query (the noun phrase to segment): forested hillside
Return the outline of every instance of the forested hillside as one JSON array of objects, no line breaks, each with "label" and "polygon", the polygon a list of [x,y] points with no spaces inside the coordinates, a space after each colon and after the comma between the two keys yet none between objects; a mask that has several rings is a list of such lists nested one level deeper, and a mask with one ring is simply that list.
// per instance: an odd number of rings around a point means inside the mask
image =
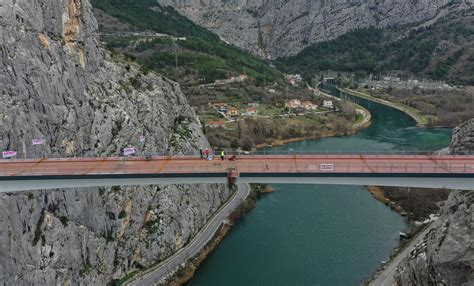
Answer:
[{"label": "forested hillside", "polygon": [[[183,84],[210,83],[217,79],[223,79],[244,73],[254,80],[257,85],[283,78],[281,74],[261,60],[239,49],[220,40],[217,35],[197,25],[170,7],[162,7],[154,0],[92,0],[93,5],[102,11],[96,12],[101,32],[104,34],[102,38],[110,48],[123,53],[133,60],[137,61],[146,69],[154,70]],[[152,35],[141,35],[144,31],[166,34],[161,37],[156,37]],[[118,31],[116,27],[127,27],[120,33],[111,34]],[[185,37],[186,39],[177,39],[172,37]]]},{"label": "forested hillside", "polygon": [[326,70],[371,73],[385,73],[395,71],[410,75],[425,76],[436,79],[445,79],[454,83],[468,85],[474,84],[474,18],[472,11],[463,11],[458,13],[453,13],[442,19],[432,26],[410,29],[406,27],[387,29],[368,28],[358,29],[345,34],[334,40],[315,44],[305,49],[298,55],[277,60],[275,64],[281,69],[287,72],[299,72],[309,74]]}]

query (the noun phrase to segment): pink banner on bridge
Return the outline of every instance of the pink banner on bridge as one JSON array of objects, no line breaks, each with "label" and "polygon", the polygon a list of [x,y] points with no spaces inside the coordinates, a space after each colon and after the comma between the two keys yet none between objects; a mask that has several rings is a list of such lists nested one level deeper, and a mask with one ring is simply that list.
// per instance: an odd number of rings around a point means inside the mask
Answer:
[{"label": "pink banner on bridge", "polygon": [[7,158],[13,157],[17,155],[17,152],[15,151],[4,151],[3,150],[2,155],[4,159]]},{"label": "pink banner on bridge", "polygon": [[131,147],[127,148],[124,148],[124,154],[125,156],[130,155],[136,154],[134,153],[136,152],[135,148]]},{"label": "pink banner on bridge", "polygon": [[45,140],[43,139],[33,139],[32,142],[33,146],[40,145],[41,145],[45,144]]},{"label": "pink banner on bridge", "polygon": [[329,172],[335,171],[335,164],[320,164],[320,171]]}]

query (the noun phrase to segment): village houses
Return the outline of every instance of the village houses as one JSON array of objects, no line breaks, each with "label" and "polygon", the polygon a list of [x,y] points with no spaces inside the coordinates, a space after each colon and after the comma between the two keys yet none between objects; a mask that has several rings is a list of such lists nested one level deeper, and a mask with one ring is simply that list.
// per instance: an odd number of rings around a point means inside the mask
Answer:
[{"label": "village houses", "polygon": [[303,79],[301,75],[297,74],[293,75],[286,75],[285,77],[289,84],[293,85],[294,86],[298,86],[300,82],[302,82]]},{"label": "village houses", "polygon": [[249,102],[248,105],[248,107],[255,107],[255,108],[259,106],[259,103],[255,102]]},{"label": "village houses", "polygon": [[249,116],[256,116],[257,114],[258,113],[256,108],[254,107],[248,107],[247,110],[246,115]]},{"label": "village houses", "polygon": [[318,106],[315,104],[309,101],[306,101],[302,102],[302,107],[307,110],[317,110]]},{"label": "village houses", "polygon": [[323,103],[323,107],[332,109],[333,107],[333,102],[330,100],[324,100]]},{"label": "village houses", "polygon": [[301,106],[301,101],[297,99],[292,99],[285,102],[285,107],[290,109],[294,109],[302,107]]},{"label": "village houses", "polygon": [[226,126],[224,121],[211,121],[206,124],[206,127],[214,129],[215,128],[221,128],[226,129]]},{"label": "village houses", "polygon": [[238,116],[239,114],[239,112],[237,108],[233,107],[229,107],[227,111],[227,115],[230,116]]},{"label": "village houses", "polygon": [[308,111],[312,111],[317,110],[318,107],[319,106],[310,101],[306,101],[302,102],[300,100],[296,99],[292,99],[285,102],[285,107],[289,109],[296,109],[300,108],[304,109]]},{"label": "village houses", "polygon": [[225,103],[219,102],[221,103],[215,103],[214,106],[218,111],[223,112],[227,112],[227,104]]}]

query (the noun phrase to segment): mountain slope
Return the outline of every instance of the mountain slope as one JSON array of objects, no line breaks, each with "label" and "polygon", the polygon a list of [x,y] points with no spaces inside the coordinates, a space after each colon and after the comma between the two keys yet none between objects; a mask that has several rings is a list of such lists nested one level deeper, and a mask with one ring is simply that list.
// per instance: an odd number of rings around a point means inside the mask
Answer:
[{"label": "mountain slope", "polygon": [[[282,79],[279,72],[261,60],[239,49],[220,40],[217,35],[195,24],[185,17],[176,12],[173,8],[160,6],[156,1],[146,0],[125,0],[121,1],[111,0],[92,0],[93,5],[102,11],[97,13],[102,33],[109,35],[102,38],[112,47],[133,57],[147,69],[155,70],[184,84],[183,78],[189,78],[190,83],[194,81],[201,84],[213,82],[217,79],[225,79],[245,73],[259,84]],[[134,30],[140,32],[131,37],[124,33],[117,33],[116,26],[108,27],[106,23],[111,16],[122,23],[126,23],[132,26]],[[166,34],[159,37],[150,36],[150,32]],[[172,37],[185,37],[185,39],[176,39]],[[109,34],[114,33],[113,37]]]},{"label": "mountain slope", "polygon": [[470,85],[474,84],[474,10],[448,14],[431,26],[412,29],[400,38],[405,28],[380,29],[372,28],[357,29],[331,41],[312,45],[293,57],[279,59],[274,63],[283,70],[289,72],[296,72],[313,73],[327,70],[340,71],[374,73],[398,72],[410,75],[426,76],[437,79],[444,79],[459,84]]},{"label": "mountain slope", "polygon": [[473,5],[473,0],[434,0],[406,1],[388,0],[384,1],[374,0],[339,1],[276,0],[272,1],[260,0],[254,1],[240,0],[230,1],[222,0],[208,1],[186,0],[158,0],[159,4],[172,6],[195,22],[215,32],[229,42],[264,58],[273,59],[278,57],[294,55],[312,43],[330,40],[356,28],[373,27],[381,28],[399,25],[419,23],[436,19],[449,11],[469,9]]}]

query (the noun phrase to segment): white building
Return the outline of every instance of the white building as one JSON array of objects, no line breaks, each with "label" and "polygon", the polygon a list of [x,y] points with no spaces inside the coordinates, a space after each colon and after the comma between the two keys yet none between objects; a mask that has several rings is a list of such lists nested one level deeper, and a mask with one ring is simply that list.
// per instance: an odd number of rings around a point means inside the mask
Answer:
[{"label": "white building", "polygon": [[333,102],[330,100],[324,100],[323,103],[323,107],[327,108],[331,108],[332,110],[333,106]]}]

